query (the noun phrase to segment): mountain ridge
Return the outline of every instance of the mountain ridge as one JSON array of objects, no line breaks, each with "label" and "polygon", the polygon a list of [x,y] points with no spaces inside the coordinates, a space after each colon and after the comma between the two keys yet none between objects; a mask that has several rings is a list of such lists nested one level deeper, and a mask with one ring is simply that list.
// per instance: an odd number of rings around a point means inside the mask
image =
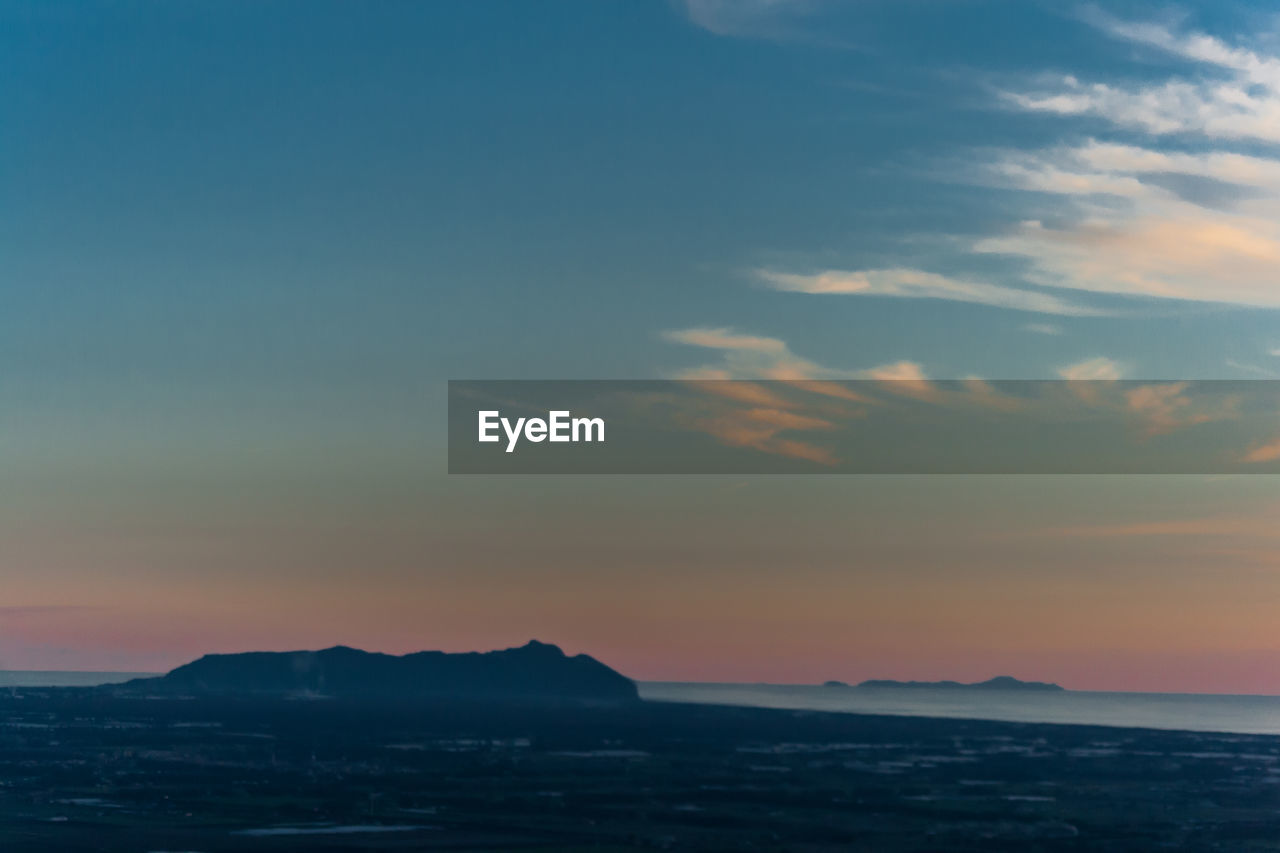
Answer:
[{"label": "mountain ridge", "polygon": [[514,699],[531,701],[616,702],[639,701],[635,682],[586,654],[567,656],[558,646],[533,640],[523,646],[485,652],[418,651],[399,656],[340,645],[318,650],[208,654],[156,678],[135,679],[120,686],[124,691],[169,694],[271,695],[358,698]]}]

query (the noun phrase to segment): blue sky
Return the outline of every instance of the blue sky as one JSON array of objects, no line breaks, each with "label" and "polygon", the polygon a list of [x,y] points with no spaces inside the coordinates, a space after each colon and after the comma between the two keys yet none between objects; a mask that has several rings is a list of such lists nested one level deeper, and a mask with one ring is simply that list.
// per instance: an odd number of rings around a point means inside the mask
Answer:
[{"label": "blue sky", "polygon": [[[227,564],[259,567],[243,597],[277,601],[310,564],[325,581],[309,613],[322,612],[375,571],[345,558],[373,540],[395,540],[380,525],[440,524],[442,538],[462,536],[458,513],[488,487],[442,477],[446,378],[641,378],[674,376],[1280,378],[1280,22],[1266,6],[769,0],[620,3],[57,3],[0,2],[0,464],[12,488],[0,501],[0,526],[14,544],[0,567],[13,606],[131,606],[145,587],[159,609],[208,593]],[[379,558],[389,579],[454,577],[421,554],[465,551],[424,535]],[[701,488],[649,486],[613,505],[613,525],[666,501],[704,503]],[[117,665],[151,665],[183,627],[157,628],[110,653]],[[21,634],[29,661],[89,661],[83,645]],[[551,608],[513,628],[632,648],[570,626]],[[834,486],[777,485],[778,508],[812,511]],[[529,531],[535,511],[505,503],[493,488],[494,526]],[[560,485],[547,491],[560,519],[600,499]],[[412,642],[370,620],[343,639],[391,647]],[[345,548],[313,553],[338,519],[349,526]],[[438,645],[508,640],[497,632],[450,632]],[[1256,507],[1258,485],[1240,491],[1239,507]],[[262,632],[260,644],[313,638]],[[101,564],[120,585],[95,587]]]},{"label": "blue sky", "polygon": [[[1216,85],[1261,86],[1242,73],[1117,33],[1136,21],[1183,40],[1205,32],[1268,62],[1261,10],[1072,9],[1032,4],[870,3],[383,4],[354,16],[340,4],[5,6],[4,248],[10,277],[5,358],[64,384],[126,384],[128,393],[198,381],[236,393],[308,382],[327,369],[330,383],[363,384],[376,375],[395,385],[450,376],[656,376],[682,371],[706,355],[669,343],[663,333],[705,327],[781,339],[801,357],[838,372],[909,360],[933,376],[1046,377],[1077,361],[1107,357],[1129,376],[1252,377],[1279,371],[1280,328],[1271,309],[1280,297],[1247,268],[1237,293],[1208,279],[1178,290],[1188,299],[1153,299],[1118,278],[1129,257],[1118,247],[1090,274],[1060,245],[1100,210],[1117,233],[1150,216],[1202,226],[1243,224],[1265,255],[1273,235],[1252,227],[1270,209],[1269,186],[1247,186],[1211,157],[1236,154],[1270,164],[1271,128],[1235,133],[1195,125],[1156,133],[1100,112],[1021,107],[1016,99],[1069,95],[1063,76],[1142,98],[1173,84],[1195,86],[1211,107]],[[914,270],[1004,291],[990,301],[1018,304],[1013,292],[1064,302],[1067,316],[941,299],[813,295],[770,290],[759,272],[808,275],[825,271]],[[1140,172],[1079,161],[1092,150],[1093,160],[1150,151],[1189,159]],[[1059,175],[1113,182],[1117,195],[1046,192]],[[1250,263],[1248,251],[1209,253],[1191,274]],[[1196,209],[1159,184],[1211,188],[1215,206]],[[1061,229],[1028,237],[1021,222]],[[1267,93],[1250,109],[1265,124]]]}]

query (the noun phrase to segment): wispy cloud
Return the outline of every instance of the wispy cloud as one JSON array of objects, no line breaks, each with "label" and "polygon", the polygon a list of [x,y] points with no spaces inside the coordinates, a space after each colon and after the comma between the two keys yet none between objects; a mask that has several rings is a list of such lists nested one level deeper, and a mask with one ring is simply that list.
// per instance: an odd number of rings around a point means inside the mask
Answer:
[{"label": "wispy cloud", "polygon": [[1086,20],[1113,38],[1150,47],[1199,64],[1218,74],[1195,79],[1172,79],[1154,83],[1122,85],[1082,81],[1071,75],[1046,80],[1037,88],[1004,92],[1005,97],[1020,108],[1069,115],[1095,115],[1118,125],[1154,134],[1195,133],[1214,138],[1280,141],[1280,58],[1237,47],[1204,33],[1182,33],[1160,23],[1125,21],[1093,8],[1085,13]]},{"label": "wispy cloud", "polygon": [[1004,152],[987,165],[988,178],[1003,186],[1062,197],[1067,206],[1059,222],[1025,221],[1011,231],[975,242],[974,251],[1020,257],[1030,264],[1025,279],[1040,286],[1125,295],[1280,308],[1275,272],[1280,266],[1280,160],[1270,154],[1234,150],[1243,142],[1280,142],[1280,58],[1237,46],[1201,33],[1179,31],[1162,24],[1123,21],[1096,10],[1086,13],[1086,19],[1109,36],[1177,56],[1201,67],[1197,76],[1135,83],[1085,82],[1073,76],[1041,79],[1039,83],[1009,88],[999,95],[1013,109],[1095,119],[1146,142],[1119,144],[1091,140],[1083,144],[1030,152]]},{"label": "wispy cloud", "polygon": [[1280,373],[1278,373],[1274,370],[1251,364],[1245,363],[1232,359],[1227,359],[1224,363],[1229,367],[1246,373],[1269,378],[1275,378],[1280,377]]},{"label": "wispy cloud", "polygon": [[781,353],[786,351],[786,345],[780,339],[738,334],[727,328],[694,328],[664,332],[663,337],[673,342],[715,349],[771,353]]},{"label": "wispy cloud", "polygon": [[716,35],[744,38],[782,38],[795,34],[795,21],[811,11],[816,4],[816,0],[677,0],[678,6],[682,8],[691,23]]},{"label": "wispy cloud", "polygon": [[904,361],[862,369],[843,369],[824,366],[794,354],[785,341],[775,338],[741,333],[726,327],[697,327],[663,332],[661,336],[671,342],[721,352],[721,362],[681,370],[675,378],[697,380],[760,379],[783,380],[807,383],[814,392],[831,396],[844,396],[851,392],[815,380],[850,379],[858,378],[924,380],[924,369],[914,362]]},{"label": "wispy cloud", "polygon": [[907,268],[890,268],[846,271],[831,270],[810,274],[765,270],[756,271],[759,278],[775,290],[822,295],[847,295],[937,299],[974,303],[1022,311],[1074,316],[1096,316],[1106,313],[1098,309],[1069,302],[1053,294],[955,278],[922,270]]},{"label": "wispy cloud", "polygon": [[722,354],[722,362],[688,369],[680,372],[678,378],[714,380],[733,379],[795,379],[836,378],[838,373],[795,355],[781,339],[737,333],[729,328],[698,327],[664,332],[661,337],[671,342],[718,351]]},{"label": "wispy cloud", "polygon": [[1250,463],[1261,463],[1272,462],[1280,460],[1280,437],[1273,441],[1255,446],[1243,457],[1244,461]]},{"label": "wispy cloud", "polygon": [[1059,368],[1057,372],[1060,377],[1067,380],[1117,380],[1123,377],[1124,369],[1118,362],[1106,357],[1096,357]]},{"label": "wispy cloud", "polygon": [[1125,400],[1129,410],[1139,416],[1144,424],[1143,434],[1148,437],[1167,434],[1187,427],[1235,416],[1235,405],[1220,406],[1211,409],[1201,405],[1187,393],[1189,383],[1181,383],[1143,385],[1126,391]]},{"label": "wispy cloud", "polygon": [[[837,426],[828,420],[778,408],[747,408],[722,407],[717,413],[694,419],[691,426],[712,436],[727,446],[749,448],[768,454],[804,460],[826,466],[836,465],[839,460],[830,450],[792,437],[788,437],[783,433],[833,430]],[[717,383],[722,386],[732,386],[740,383]]]},{"label": "wispy cloud", "polygon": [[1030,323],[1023,326],[1023,330],[1038,334],[1054,336],[1062,335],[1063,331],[1062,328],[1056,325],[1043,323]]}]

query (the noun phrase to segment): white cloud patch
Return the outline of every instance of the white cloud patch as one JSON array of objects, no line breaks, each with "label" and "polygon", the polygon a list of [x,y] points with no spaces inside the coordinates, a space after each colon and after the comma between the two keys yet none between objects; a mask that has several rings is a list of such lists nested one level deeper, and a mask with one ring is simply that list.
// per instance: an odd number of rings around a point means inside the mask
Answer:
[{"label": "white cloud patch", "polygon": [[787,33],[790,20],[809,11],[814,4],[811,0],[678,0],[691,23],[716,35],[743,38],[770,38],[781,37]]},{"label": "white cloud patch", "polygon": [[1062,367],[1057,372],[1061,378],[1069,380],[1119,380],[1123,375],[1124,371],[1122,366],[1114,360],[1104,357],[1097,357]]},{"label": "white cloud patch", "polygon": [[822,295],[850,295],[940,299],[981,304],[1023,311],[1075,316],[1099,315],[1105,312],[1066,301],[1052,294],[954,278],[922,270],[905,268],[848,271],[830,270],[814,274],[804,274],[765,270],[758,271],[757,275],[769,286],[777,290]]},{"label": "white cloud patch", "polygon": [[702,327],[667,332],[662,336],[673,342],[707,348],[778,354],[786,352],[786,344],[779,339],[737,334],[726,328],[708,328]]},{"label": "white cloud patch", "polygon": [[[1017,109],[1098,118],[1118,129],[1150,137],[1137,145],[1092,140],[1080,145],[1033,152],[1004,152],[987,165],[986,173],[992,184],[1060,196],[1066,204],[1061,222],[1026,221],[1007,233],[977,241],[974,251],[1019,257],[1027,261],[1026,281],[1042,286],[1113,294],[1277,308],[1280,300],[1280,157],[1234,150],[1244,142],[1280,143],[1280,59],[1199,33],[1181,33],[1160,24],[1124,22],[1095,11],[1087,18],[1109,36],[1171,54],[1201,66],[1196,78],[1173,78],[1144,83],[1085,82],[1071,76],[1043,80],[1039,85],[1002,92],[1003,101]],[[1194,142],[1194,150],[1180,151],[1167,146]]]},{"label": "white cloud patch", "polygon": [[1245,142],[1280,143],[1280,59],[1199,33],[1182,33],[1158,24],[1125,22],[1094,12],[1088,19],[1109,36],[1165,52],[1201,66],[1197,76],[1135,83],[1084,82],[1070,75],[1003,92],[1002,100],[1015,109],[1099,118],[1134,141],[1121,144],[1099,139],[1042,150],[998,152],[965,174],[989,185],[1058,197],[1055,220],[1032,219],[967,246],[974,253],[1005,256],[1022,261],[1018,274],[983,282],[905,267],[825,271],[765,270],[758,274],[772,288],[793,292],[941,299],[1061,316],[1110,314],[1072,298],[1080,293],[1280,308],[1280,154],[1237,150]]},{"label": "white cloud patch", "polygon": [[[1158,23],[1127,22],[1093,11],[1086,19],[1109,37],[1178,57],[1195,67],[1156,79],[1087,81],[1074,76],[1024,78],[999,94],[1001,102],[1019,111],[1091,118],[1095,138],[1042,149],[989,151],[957,170],[964,181],[1047,197],[1054,215],[1025,220],[999,233],[962,244],[961,251],[1017,261],[981,279],[903,265],[874,268],[762,269],[755,274],[764,285],[780,291],[808,294],[945,300],[1055,316],[1118,316],[1137,310],[1099,299],[1104,296],[1280,309],[1280,144],[1280,56]],[[721,350],[722,362],[699,369],[709,377],[856,378],[868,372],[829,369],[796,356],[781,341],[743,336],[719,328],[670,333],[669,339]],[[787,4],[760,0],[742,5],[690,2],[689,16],[775,14]],[[1058,375],[1071,379],[1118,379],[1124,374],[1121,364],[1097,357],[1061,368]],[[1062,328],[1039,321],[1021,327],[1028,332],[1057,336]]]},{"label": "white cloud patch", "polygon": [[802,358],[792,353],[784,341],[780,339],[737,333],[727,328],[698,327],[664,332],[662,337],[671,342],[719,351],[723,354],[720,362],[682,371],[677,378],[710,380],[725,379],[746,379],[801,380],[820,378],[840,378],[843,374]]},{"label": "white cloud patch", "polygon": [[1180,153],[1093,141],[1078,146],[1031,153],[1009,151],[988,165],[987,176],[997,185],[1062,196],[1074,218],[1058,224],[1027,220],[1008,233],[976,241],[974,251],[1019,256],[1030,262],[1026,278],[1040,286],[1139,296],[1280,308],[1280,160],[1223,151]]},{"label": "white cloud patch", "polygon": [[696,327],[664,332],[661,337],[671,342],[720,351],[721,361],[680,371],[675,378],[695,380],[762,379],[801,382],[811,391],[832,396],[842,396],[834,385],[829,389],[820,380],[847,379],[906,380],[922,383],[926,378],[923,368],[917,363],[906,360],[867,369],[841,369],[826,367],[798,356],[780,339],[739,333],[726,327]]},{"label": "white cloud patch", "polygon": [[1201,65],[1213,74],[1198,79],[1172,79],[1150,84],[1115,85],[1099,82],[1084,82],[1070,75],[1044,81],[1037,89],[1004,92],[1004,97],[1018,108],[1069,115],[1095,115],[1120,126],[1156,134],[1192,133],[1220,139],[1246,139],[1280,142],[1280,58],[1231,45],[1204,33],[1180,33],[1158,23],[1124,21],[1095,10],[1085,17],[1101,31],[1116,39],[1150,47]]}]

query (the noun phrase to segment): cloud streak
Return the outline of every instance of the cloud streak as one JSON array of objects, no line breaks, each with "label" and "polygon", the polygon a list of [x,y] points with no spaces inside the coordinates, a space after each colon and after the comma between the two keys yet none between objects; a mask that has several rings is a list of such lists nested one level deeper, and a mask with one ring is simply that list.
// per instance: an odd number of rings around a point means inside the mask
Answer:
[{"label": "cloud streak", "polygon": [[795,19],[801,17],[815,5],[812,0],[680,0],[679,5],[691,23],[715,35],[742,38],[782,38],[795,35]]},{"label": "cloud streak", "polygon": [[1200,75],[1136,83],[1085,82],[1074,76],[1044,77],[1037,84],[1001,91],[1000,100],[1015,110],[1097,120],[1115,130],[1147,139],[1137,144],[1116,144],[1094,139],[1082,144],[1032,152],[1005,151],[986,165],[985,173],[995,185],[1060,197],[1067,206],[1062,222],[1025,221],[1008,232],[975,242],[973,251],[1021,258],[1029,264],[1026,280],[1041,286],[1121,295],[1275,308],[1280,306],[1275,270],[1280,269],[1280,158],[1234,150],[1240,143],[1280,143],[1280,58],[1239,47],[1202,33],[1180,32],[1160,24],[1123,21],[1093,10],[1085,19],[1112,38],[1160,51],[1200,66]]},{"label": "cloud streak", "polygon": [[674,378],[694,380],[768,379],[805,383],[816,393],[849,399],[847,389],[820,380],[869,378],[874,379],[905,379],[918,382],[925,379],[923,368],[915,362],[904,361],[862,369],[842,369],[827,367],[796,355],[783,340],[774,338],[741,333],[727,327],[696,327],[662,332],[661,337],[670,342],[721,352],[722,361],[679,371]]},{"label": "cloud streak", "polygon": [[[1073,75],[1045,76],[998,90],[996,102],[1015,111],[1091,121],[1095,139],[1041,149],[988,151],[961,169],[959,180],[1051,199],[1054,218],[1028,218],[989,236],[962,242],[964,255],[1008,259],[1007,268],[980,281],[907,266],[817,271],[766,269],[756,275],[772,289],[796,293],[946,300],[1049,315],[1088,317],[1127,312],[1084,302],[1080,294],[1280,308],[1280,158],[1256,143],[1280,143],[1280,58],[1197,32],[1183,32],[1157,23],[1127,22],[1093,10],[1085,19],[1110,38],[1177,57],[1196,66],[1196,73],[1139,82],[1085,81]],[[1110,132],[1125,141],[1100,139]]]},{"label": "cloud streak", "polygon": [[1073,303],[1048,293],[960,279],[912,268],[890,268],[846,271],[830,270],[813,274],[802,274],[768,270],[757,271],[758,277],[774,290],[821,295],[847,295],[946,300],[979,304],[1021,311],[1070,316],[1097,316],[1107,313],[1098,309]]}]

